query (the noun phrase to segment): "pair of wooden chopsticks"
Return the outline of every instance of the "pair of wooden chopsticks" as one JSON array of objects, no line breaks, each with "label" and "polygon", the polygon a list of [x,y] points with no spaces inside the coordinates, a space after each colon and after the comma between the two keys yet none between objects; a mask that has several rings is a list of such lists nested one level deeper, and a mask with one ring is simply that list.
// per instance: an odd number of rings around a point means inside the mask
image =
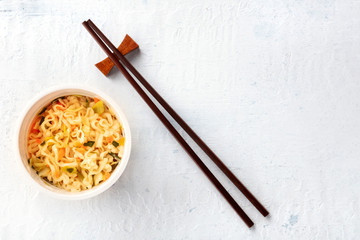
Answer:
[{"label": "pair of wooden chopsticks", "polygon": [[248,199],[258,210],[265,218],[269,213],[262,205],[225,165],[205,143],[200,138],[156,91],[132,65],[109,40],[96,26],[91,20],[83,22],[83,25],[103,50],[134,88],[174,137],[200,168],[243,220],[250,229],[254,224],[252,221],[236,202],[202,161],[171,124],[163,114],[125,68],[126,67],[139,81],[148,91],[163,107],[170,115],[185,131],[223,172],[233,183]]}]

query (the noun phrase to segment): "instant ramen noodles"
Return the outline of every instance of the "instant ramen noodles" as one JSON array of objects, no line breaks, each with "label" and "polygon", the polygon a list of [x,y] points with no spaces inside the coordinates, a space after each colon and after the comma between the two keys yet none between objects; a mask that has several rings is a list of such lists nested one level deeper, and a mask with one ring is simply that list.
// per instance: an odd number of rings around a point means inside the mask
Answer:
[{"label": "instant ramen noodles", "polygon": [[125,136],[121,125],[113,111],[98,98],[92,98],[85,96],[72,95],[59,98],[53,101],[38,114],[34,119],[30,127],[27,144],[28,160],[29,164],[43,180],[65,190],[76,192],[93,188],[110,177],[115,168],[120,162],[124,152]]}]

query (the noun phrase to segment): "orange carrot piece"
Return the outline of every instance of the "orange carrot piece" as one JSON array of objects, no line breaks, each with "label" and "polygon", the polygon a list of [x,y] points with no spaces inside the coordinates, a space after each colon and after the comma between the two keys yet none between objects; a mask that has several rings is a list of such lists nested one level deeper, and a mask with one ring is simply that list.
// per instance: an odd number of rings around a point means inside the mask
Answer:
[{"label": "orange carrot piece", "polygon": [[107,137],[107,142],[110,143],[113,141],[113,137],[111,136],[109,137]]},{"label": "orange carrot piece", "polygon": [[40,131],[37,129],[31,129],[31,131],[29,132],[36,134],[38,134]]},{"label": "orange carrot piece", "polygon": [[106,180],[112,175],[108,172],[105,173],[103,178],[105,179],[103,180]]},{"label": "orange carrot piece", "polygon": [[95,97],[94,96],[94,102],[97,103],[99,101],[101,100],[97,98]]},{"label": "orange carrot piece", "polygon": [[82,148],[77,148],[77,152],[78,151],[82,153],[86,153],[85,152],[86,149]]},{"label": "orange carrot piece", "polygon": [[119,142],[119,143],[121,146],[124,145],[125,141],[125,137],[122,137]]},{"label": "orange carrot piece", "polygon": [[30,129],[32,130],[35,129],[34,127],[36,123],[39,119],[38,115],[37,118],[36,116],[32,124],[31,125]]},{"label": "orange carrot piece", "polygon": [[65,149],[63,148],[62,147],[59,151],[58,156],[59,161],[61,159],[65,156]]},{"label": "orange carrot piece", "polygon": [[36,141],[39,145],[40,144],[42,143],[41,139],[36,139]]}]

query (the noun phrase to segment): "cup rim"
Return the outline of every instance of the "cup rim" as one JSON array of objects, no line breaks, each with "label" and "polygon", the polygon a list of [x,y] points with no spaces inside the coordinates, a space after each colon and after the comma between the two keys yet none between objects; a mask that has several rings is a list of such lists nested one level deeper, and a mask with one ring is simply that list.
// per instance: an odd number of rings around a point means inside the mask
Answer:
[{"label": "cup rim", "polygon": [[[15,145],[18,159],[16,161],[22,170],[23,174],[26,175],[29,182],[39,190],[55,198],[67,200],[80,200],[90,198],[96,196],[110,188],[120,177],[123,173],[128,163],[131,151],[131,133],[130,126],[127,119],[120,106],[107,94],[97,89],[91,87],[72,84],[66,84],[68,85],[63,85],[51,87],[35,95],[26,105],[26,106],[21,113],[16,126],[16,130],[15,134],[16,138]],[[66,91],[66,90],[75,91],[83,91],[91,93],[103,99],[109,107],[113,110],[121,124],[126,137],[124,155],[119,165],[115,169],[110,178],[97,186],[89,189],[78,192],[70,192],[52,185],[46,188],[32,177],[30,172],[26,168],[20,148],[20,138],[25,137],[20,135],[25,119],[27,115],[37,102],[49,95],[49,94]],[[51,192],[50,187],[55,190]],[[69,93],[64,95],[70,95]]]}]

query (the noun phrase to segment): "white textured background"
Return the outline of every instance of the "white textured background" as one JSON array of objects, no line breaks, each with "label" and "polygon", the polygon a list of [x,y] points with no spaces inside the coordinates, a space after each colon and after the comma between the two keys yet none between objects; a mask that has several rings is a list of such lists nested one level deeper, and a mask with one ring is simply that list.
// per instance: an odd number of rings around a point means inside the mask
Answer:
[{"label": "white textured background", "polygon": [[[359,161],[360,147],[360,0],[348,0],[200,1],[125,1],[56,1],[0,0],[0,153],[0,239],[346,239],[359,239],[360,230],[360,165]],[[112,188],[99,196],[88,200],[73,202],[52,199],[34,189],[21,174],[15,163],[18,159],[14,149],[14,124],[27,101],[36,93],[62,83],[81,83],[98,88],[112,96],[123,108],[132,128],[134,146],[129,164],[124,174]],[[235,198],[254,221],[256,226],[250,231],[232,209],[190,159],[122,76],[114,70],[111,79],[107,79],[92,65],[105,56],[80,23],[88,18],[92,19],[117,45],[127,33],[139,43],[142,50],[129,58],[133,63],[163,96],[223,160],[271,212],[271,218],[263,218],[223,175],[208,161],[210,168],[214,170]]]}]

